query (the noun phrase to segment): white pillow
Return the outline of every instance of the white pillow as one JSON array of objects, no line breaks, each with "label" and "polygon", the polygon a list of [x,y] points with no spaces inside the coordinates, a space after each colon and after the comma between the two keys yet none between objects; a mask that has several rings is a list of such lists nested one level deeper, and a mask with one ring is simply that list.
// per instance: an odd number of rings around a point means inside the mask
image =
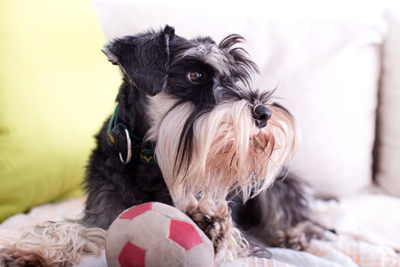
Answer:
[{"label": "white pillow", "polygon": [[159,29],[166,24],[174,26],[178,35],[188,38],[204,35],[212,36],[217,43],[228,34],[237,33],[245,37],[248,42],[246,48],[261,69],[262,76],[256,82],[263,90],[270,90],[278,86],[277,94],[284,98],[283,104],[295,114],[302,129],[303,140],[299,150],[293,161],[292,170],[300,175],[316,188],[318,196],[329,197],[358,192],[372,184],[372,153],[375,130],[375,113],[377,102],[377,90],[380,68],[380,45],[382,38],[381,9],[364,3],[361,11],[358,5],[346,3],[325,6],[314,2],[321,7],[319,11],[294,1],[266,1],[261,7],[257,1],[250,0],[243,4],[220,1],[204,1],[191,3],[175,1],[158,1],[142,4],[126,1],[95,0],[99,16],[108,38],[138,33],[151,27]]},{"label": "white pillow", "polygon": [[400,20],[400,16],[396,17],[392,14],[388,12],[387,17],[389,23],[389,27],[387,37],[384,44],[383,61],[382,84],[380,94],[380,104],[378,122],[379,127],[378,138],[379,136],[378,156],[377,181],[379,185],[390,193],[395,195],[400,196]]},{"label": "white pillow", "polygon": [[277,86],[277,94],[282,96],[287,107],[291,109],[297,119],[302,131],[302,141],[299,150],[293,160],[291,169],[301,177],[305,178],[316,190],[317,196],[328,197],[351,194],[363,190],[372,184],[372,153],[375,135],[375,113],[377,105],[377,88],[380,70],[380,44],[382,37],[371,25],[319,22],[295,22],[288,24],[275,24],[265,27],[266,38],[258,38],[257,46],[266,51],[262,57],[255,57],[262,68],[261,83],[265,89]]}]

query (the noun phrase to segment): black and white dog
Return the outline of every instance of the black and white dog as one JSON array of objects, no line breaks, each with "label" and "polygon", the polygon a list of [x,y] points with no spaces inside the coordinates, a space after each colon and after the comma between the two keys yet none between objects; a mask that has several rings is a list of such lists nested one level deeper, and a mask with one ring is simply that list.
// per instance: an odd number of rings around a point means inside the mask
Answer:
[{"label": "black and white dog", "polygon": [[[245,239],[250,234],[270,246],[288,247],[299,250],[307,247],[310,238],[322,236],[324,228],[315,223],[308,205],[308,196],[301,182],[288,173],[284,167],[296,151],[299,140],[299,130],[291,113],[276,102],[271,92],[262,92],[252,87],[252,78],[259,70],[240,45],[244,38],[238,35],[230,35],[217,45],[210,37],[188,40],[176,35],[172,27],[167,26],[163,29],[117,39],[105,45],[103,51],[112,63],[119,66],[123,73],[123,81],[117,97],[118,105],[112,117],[106,121],[97,137],[97,146],[91,155],[87,169],[85,184],[88,195],[85,213],[83,220],[84,229],[98,228],[107,229],[122,211],[132,206],[147,202],[160,202],[175,206],[192,218],[213,242],[217,259],[233,260],[248,255],[253,249]],[[10,263],[19,258],[17,245],[2,254],[4,265],[6,254]],[[92,233],[98,240],[88,242],[101,243],[101,233]],[[45,256],[38,253],[37,257],[46,262]],[[43,227],[30,234],[43,232]]]}]

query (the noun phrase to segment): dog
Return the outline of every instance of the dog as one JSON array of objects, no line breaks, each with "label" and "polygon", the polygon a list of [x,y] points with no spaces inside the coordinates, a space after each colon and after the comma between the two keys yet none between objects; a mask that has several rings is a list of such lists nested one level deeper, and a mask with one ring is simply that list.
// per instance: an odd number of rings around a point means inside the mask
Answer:
[{"label": "dog", "polygon": [[[296,151],[300,140],[300,132],[293,115],[275,100],[273,91],[263,92],[253,87],[252,80],[259,71],[257,66],[241,46],[245,39],[238,34],[229,35],[218,44],[209,37],[200,37],[189,40],[175,34],[174,28],[167,25],[163,30],[151,31],[116,39],[106,44],[102,50],[112,64],[119,66],[122,71],[123,81],[116,100],[118,104],[112,116],[106,120],[96,138],[97,146],[90,156],[84,183],[87,193],[87,201],[83,220],[70,231],[81,232],[82,245],[78,250],[76,242],[66,251],[93,254],[104,245],[104,232],[122,211],[132,206],[148,202],[160,202],[175,206],[189,216],[212,241],[217,259],[232,261],[239,257],[244,257],[256,252],[256,246],[248,240],[256,239],[267,245],[301,250],[307,248],[310,238],[322,238],[325,228],[317,223],[308,205],[310,196],[304,183],[289,172],[286,166]],[[78,258],[55,256],[55,253],[41,251],[48,249],[24,249],[22,243],[3,249],[0,253],[3,265],[11,267],[17,261],[25,263],[34,262],[43,266],[68,266],[68,262],[76,263]],[[41,235],[50,228],[65,228],[64,224],[49,224],[30,231],[24,237]]]}]

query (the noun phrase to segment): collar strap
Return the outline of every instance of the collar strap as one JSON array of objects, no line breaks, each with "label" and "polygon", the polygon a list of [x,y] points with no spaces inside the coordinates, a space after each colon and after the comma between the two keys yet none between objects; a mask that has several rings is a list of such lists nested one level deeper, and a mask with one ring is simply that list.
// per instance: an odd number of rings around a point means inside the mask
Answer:
[{"label": "collar strap", "polygon": [[[118,122],[118,117],[119,105],[117,105],[114,112],[109,124],[107,135],[107,143],[115,150],[120,153],[120,159],[124,164],[128,164],[131,158],[131,157],[135,160],[150,164],[157,165],[154,155],[154,149],[149,149],[142,147],[143,144],[142,139],[131,133],[127,127],[123,124]],[[123,160],[122,155],[126,156],[126,161]]]}]

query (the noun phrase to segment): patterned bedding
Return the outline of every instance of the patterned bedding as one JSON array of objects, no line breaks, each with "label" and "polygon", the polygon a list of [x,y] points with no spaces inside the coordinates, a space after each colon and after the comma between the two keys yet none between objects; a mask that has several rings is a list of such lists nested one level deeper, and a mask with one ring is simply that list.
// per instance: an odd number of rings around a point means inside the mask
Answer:
[{"label": "patterned bedding", "polygon": [[[344,199],[339,202],[316,201],[315,208],[320,215],[321,220],[338,229],[341,234],[337,235],[327,232],[327,237],[330,241],[313,240],[310,247],[303,252],[277,248],[269,248],[272,254],[272,259],[264,259],[251,257],[232,263],[226,263],[219,266],[230,267],[288,267],[293,266],[310,267],[314,266],[323,267],[337,267],[341,266],[352,267],[360,266],[365,267],[400,267],[400,261],[399,254],[396,254],[395,249],[399,250],[400,239],[396,239],[400,233],[400,200],[378,195],[369,195],[351,199]],[[58,203],[41,205],[34,208],[27,214],[17,214],[4,221],[0,226],[0,247],[14,242],[20,238],[20,229],[25,226],[39,224],[45,221],[59,221],[67,219],[78,219],[82,214],[85,200],[84,196]],[[390,230],[392,239],[366,230],[354,221],[354,216],[367,220],[364,225],[373,226],[380,222],[387,226],[384,232]],[[106,266],[105,253],[100,257],[84,257],[78,267]],[[386,212],[380,211],[380,216],[374,216],[370,202]],[[362,209],[369,213],[371,218],[363,217]],[[390,223],[384,224],[389,219]]]}]

